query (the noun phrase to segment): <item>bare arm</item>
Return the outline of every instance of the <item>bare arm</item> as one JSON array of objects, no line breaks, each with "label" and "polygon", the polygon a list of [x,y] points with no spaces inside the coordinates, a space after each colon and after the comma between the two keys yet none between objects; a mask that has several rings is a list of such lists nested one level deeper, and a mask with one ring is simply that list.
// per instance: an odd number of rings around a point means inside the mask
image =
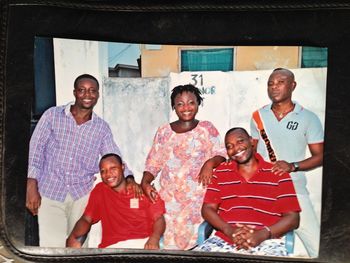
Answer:
[{"label": "bare arm", "polygon": [[322,143],[319,143],[315,144],[310,144],[308,145],[311,155],[312,156],[300,162],[299,163],[300,167],[299,169],[303,171],[311,170],[320,166],[323,164],[323,158],[324,144]]},{"label": "bare arm", "polygon": [[27,178],[27,183],[26,202],[26,206],[28,209],[34,216],[38,214],[38,210],[41,204],[41,197],[38,191],[37,180],[32,178]]},{"label": "bare arm", "polygon": [[235,230],[230,224],[226,222],[219,216],[217,212],[218,210],[219,204],[211,203],[204,203],[201,210],[202,216],[206,221],[216,229],[220,231],[230,238],[232,241],[232,236],[235,232]]},{"label": "bare arm", "polygon": [[26,194],[26,206],[28,209],[34,216],[38,214],[38,210],[41,204],[41,196],[39,192],[37,178],[39,178],[44,166],[45,154],[45,150],[48,143],[51,137],[51,119],[52,109],[48,109],[50,110],[45,111],[36,126],[30,140],[29,150],[28,167],[27,181]]},{"label": "bare arm", "polygon": [[154,175],[147,171],[144,171],[142,180],[141,181],[141,185],[142,189],[146,196],[150,199],[152,203],[155,203],[157,194],[157,192],[156,190],[151,184],[155,177],[154,176]]},{"label": "bare arm", "polygon": [[202,167],[200,171],[198,176],[198,180],[199,184],[201,184],[205,187],[209,184],[210,184],[213,172],[213,169],[220,165],[220,164],[226,160],[224,157],[217,155],[219,156],[215,156],[205,162]]},{"label": "bare arm", "polygon": [[282,218],[278,222],[271,226],[270,225],[271,233],[271,237],[280,237],[284,235],[288,232],[292,230],[297,229],[299,226],[300,217],[299,212],[288,212],[282,214]]},{"label": "bare arm", "polygon": [[74,227],[72,231],[68,237],[66,241],[66,247],[80,248],[82,245],[80,241],[79,242],[79,238],[83,237],[89,233],[92,224],[92,220],[90,217],[86,216],[83,215],[77,222]]},{"label": "bare arm", "polygon": [[[322,165],[323,161],[323,143],[317,143],[315,144],[310,144],[308,145],[311,155],[310,157],[304,160],[300,160],[300,161],[296,160],[294,161],[298,161],[299,165],[299,170],[302,171],[307,171],[318,167]],[[279,174],[279,175],[283,173],[288,172],[286,173],[294,172],[295,168],[292,162],[290,163],[283,160],[278,160],[274,165],[272,169],[274,173]]]},{"label": "bare arm", "polygon": [[155,249],[159,249],[159,242],[161,237],[164,233],[166,225],[165,220],[163,215],[162,215],[154,222],[153,227],[153,231],[151,235],[145,244],[144,248],[146,249],[150,249],[154,250]]}]

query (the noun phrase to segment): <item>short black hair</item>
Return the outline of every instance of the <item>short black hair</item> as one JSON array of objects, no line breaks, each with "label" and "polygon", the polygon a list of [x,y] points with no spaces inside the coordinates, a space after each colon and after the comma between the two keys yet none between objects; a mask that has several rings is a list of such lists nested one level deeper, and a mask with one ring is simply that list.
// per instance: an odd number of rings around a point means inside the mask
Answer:
[{"label": "short black hair", "polygon": [[203,99],[201,91],[198,88],[191,84],[188,84],[184,85],[179,85],[175,87],[172,89],[171,98],[171,106],[174,110],[175,102],[175,98],[178,94],[182,94],[184,92],[190,92],[194,94],[196,96],[198,104],[199,105],[202,103]]},{"label": "short black hair", "polygon": [[93,76],[89,74],[83,74],[79,76],[75,79],[74,84],[74,89],[76,89],[79,81],[82,79],[86,78],[89,79],[94,80],[97,84],[97,88],[99,88],[99,83],[97,79]]},{"label": "short black hair", "polygon": [[288,70],[288,69],[280,67],[278,68],[273,69],[273,72],[283,70]]},{"label": "short black hair", "polygon": [[230,129],[226,132],[225,137],[225,138],[232,132],[236,130],[240,130],[244,133],[249,137],[251,137],[247,131],[247,130],[242,127],[234,127]]},{"label": "short black hair", "polygon": [[123,164],[122,158],[118,155],[114,153],[109,153],[104,155],[103,155],[100,160],[100,164],[101,162],[101,161],[107,158],[112,157],[116,158],[119,163],[122,164]]},{"label": "short black hair", "polygon": [[272,72],[272,73],[278,71],[286,71],[294,80],[295,78],[294,73],[290,70],[285,68],[279,67],[280,68],[275,68]]}]

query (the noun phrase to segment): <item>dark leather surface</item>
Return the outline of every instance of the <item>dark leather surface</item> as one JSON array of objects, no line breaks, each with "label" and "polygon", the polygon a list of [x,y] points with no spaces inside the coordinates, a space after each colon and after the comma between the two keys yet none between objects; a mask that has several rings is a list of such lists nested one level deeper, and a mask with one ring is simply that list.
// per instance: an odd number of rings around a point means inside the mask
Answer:
[{"label": "dark leather surface", "polygon": [[350,240],[350,225],[348,221],[350,217],[350,118],[349,89],[350,75],[350,6],[344,1],[333,1],[333,5],[323,1],[291,1],[218,1],[216,6],[210,1],[175,1],[170,4],[153,1],[1,1],[1,54],[0,88],[1,170],[1,199],[2,205],[1,220],[2,240],[9,250],[24,260],[47,261],[58,261],[70,259],[75,261],[118,260],[124,262],[161,262],[165,260],[173,262],[234,262],[265,262],[260,258],[249,257],[244,259],[230,255],[196,254],[189,252],[161,252],[157,253],[141,252],[103,252],[91,249],[82,256],[79,251],[74,255],[65,253],[63,249],[34,249],[24,247],[25,191],[31,112],[34,97],[33,56],[35,36],[68,38],[107,41],[161,44],[252,45],[273,45],[324,46],[329,48],[327,88],[324,166],[320,258],[315,262],[350,262],[349,244]]}]

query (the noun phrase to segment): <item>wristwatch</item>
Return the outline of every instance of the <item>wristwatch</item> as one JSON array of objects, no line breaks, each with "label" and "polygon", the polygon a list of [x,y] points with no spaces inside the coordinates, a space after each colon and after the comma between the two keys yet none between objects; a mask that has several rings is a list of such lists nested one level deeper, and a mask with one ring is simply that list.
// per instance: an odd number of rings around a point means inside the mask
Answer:
[{"label": "wristwatch", "polygon": [[299,169],[299,163],[297,162],[293,162],[292,164],[294,168],[293,172],[297,172]]}]

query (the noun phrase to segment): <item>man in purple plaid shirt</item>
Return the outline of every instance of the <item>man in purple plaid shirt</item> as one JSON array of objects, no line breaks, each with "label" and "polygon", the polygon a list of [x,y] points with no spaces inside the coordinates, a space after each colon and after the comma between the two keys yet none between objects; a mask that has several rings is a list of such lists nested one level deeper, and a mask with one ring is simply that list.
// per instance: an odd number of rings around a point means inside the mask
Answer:
[{"label": "man in purple plaid shirt", "polygon": [[[87,74],[82,74],[74,82],[74,90],[75,102],[64,106],[52,107],[45,112],[39,121],[33,133],[30,143],[27,186],[26,206],[33,215],[38,215],[40,247],[65,247],[65,240],[82,214],[84,210],[95,179],[95,174],[99,172],[98,162],[100,157],[108,153],[114,153],[120,156],[120,150],[114,141],[110,127],[106,122],[94,113],[93,109],[99,99],[99,84],[96,78]],[[135,182],[132,172],[126,167],[124,174],[127,178],[128,190],[134,190],[137,196],[142,189]]]}]

